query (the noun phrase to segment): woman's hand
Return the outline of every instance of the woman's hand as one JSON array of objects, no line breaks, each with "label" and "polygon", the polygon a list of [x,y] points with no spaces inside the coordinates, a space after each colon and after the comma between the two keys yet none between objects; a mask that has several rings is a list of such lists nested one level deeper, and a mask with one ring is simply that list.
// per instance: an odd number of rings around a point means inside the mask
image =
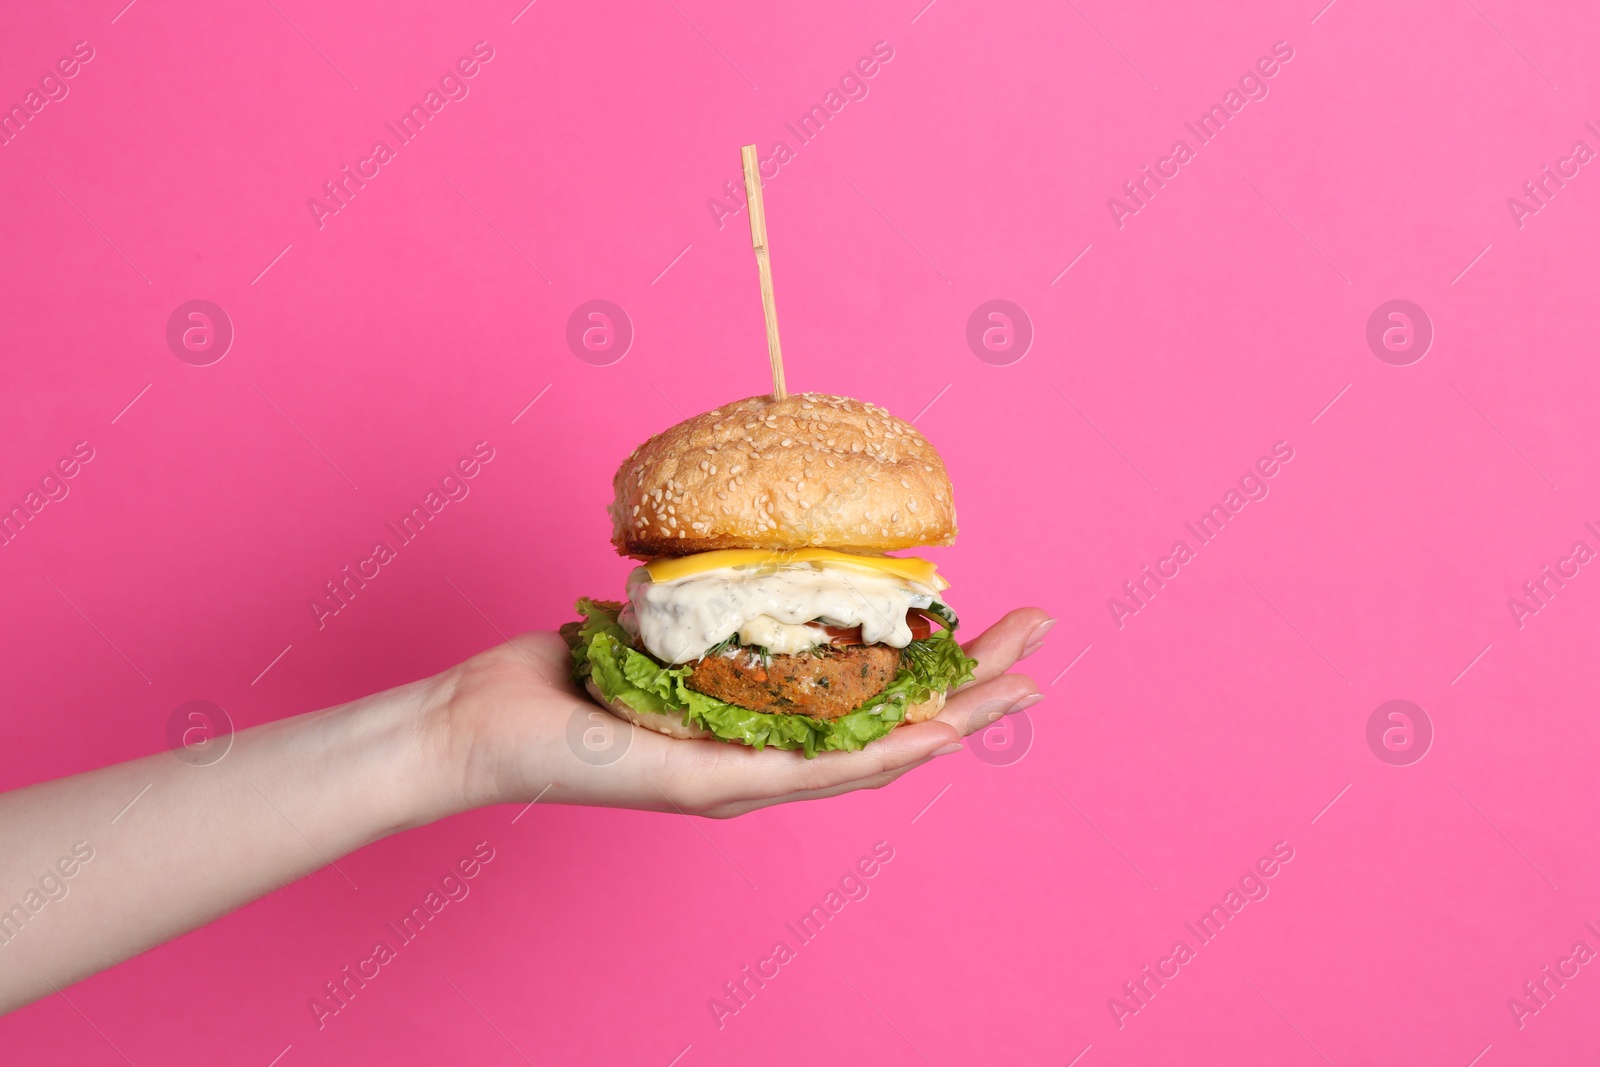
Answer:
[{"label": "woman's hand", "polygon": [[[960,738],[1040,698],[1032,679],[1006,671],[1037,647],[1051,623],[1038,608],[1014,611],[965,647],[979,663],[974,681],[952,696],[937,719],[900,727],[856,753],[828,752],[807,761],[800,753],[703,740],[679,740],[633,726],[599,708],[570,681],[568,648],[554,632],[525,634],[436,676],[332,708],[274,721],[234,734],[222,758],[194,762],[165,752],[0,794],[0,885],[25,885],[54,868],[66,848],[93,860],[74,880],[71,903],[33,913],[13,908],[0,932],[8,966],[0,969],[0,1014],[187,931],[394,832],[485,804],[545,802],[615,806],[726,817],[784,801],[817,798],[884,784],[939,754],[959,750]],[[597,729],[609,732],[613,745],[597,752],[585,744]]]},{"label": "woman's hand", "polygon": [[[554,802],[684,812],[722,819],[781,802],[827,797],[861,788],[878,788],[938,755],[959,751],[961,738],[1043,698],[1030,676],[1006,672],[1037,649],[1053,622],[1037,607],[1014,610],[963,648],[978,661],[974,680],[952,694],[936,719],[900,727],[857,752],[825,752],[808,761],[800,752],[753,748],[715,740],[682,740],[634,726],[603,711],[571,680],[569,648],[555,632],[531,632],[484,652],[441,676],[425,734],[461,793],[449,806],[461,809],[496,803]],[[611,744],[597,756],[571,740],[595,729],[609,731]]]}]

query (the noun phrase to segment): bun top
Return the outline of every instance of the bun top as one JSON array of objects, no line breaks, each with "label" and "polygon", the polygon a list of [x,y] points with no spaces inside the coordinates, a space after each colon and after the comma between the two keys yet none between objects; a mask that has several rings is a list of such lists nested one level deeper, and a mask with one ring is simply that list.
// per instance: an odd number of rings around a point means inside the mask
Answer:
[{"label": "bun top", "polygon": [[802,392],[778,401],[767,395],[741,400],[679,423],[645,442],[621,465],[614,478],[613,543],[620,554],[642,557],[677,556],[730,548],[781,550],[808,546],[872,553],[953,542],[957,532],[951,485],[939,455],[916,429],[876,405],[844,397]]}]

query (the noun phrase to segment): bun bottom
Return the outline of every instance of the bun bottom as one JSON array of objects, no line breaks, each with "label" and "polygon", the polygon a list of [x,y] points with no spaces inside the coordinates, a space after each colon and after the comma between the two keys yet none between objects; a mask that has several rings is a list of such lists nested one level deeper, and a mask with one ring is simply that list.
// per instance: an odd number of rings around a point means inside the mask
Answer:
[{"label": "bun bottom", "polygon": [[[606,699],[591,678],[586,680],[586,689],[595,702],[618,717],[640,727],[680,739],[703,739],[722,740],[710,731],[693,724],[685,725],[677,713],[640,712],[619,701]],[[938,692],[922,703],[910,706],[901,725],[926,721],[936,716],[945,704],[946,694]]]},{"label": "bun bottom", "polygon": [[677,738],[688,739],[715,739],[715,734],[694,724],[685,725],[678,714],[639,712],[618,700],[607,700],[591,678],[586,680],[586,689],[593,700],[614,715],[635,725]]}]

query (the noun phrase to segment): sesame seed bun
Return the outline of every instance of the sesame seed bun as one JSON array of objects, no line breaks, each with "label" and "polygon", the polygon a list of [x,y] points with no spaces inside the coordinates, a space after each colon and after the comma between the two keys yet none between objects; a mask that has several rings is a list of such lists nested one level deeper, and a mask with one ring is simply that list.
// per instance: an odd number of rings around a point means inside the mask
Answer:
[{"label": "sesame seed bun", "polygon": [[957,532],[951,484],[938,453],[914,427],[872,404],[844,397],[804,392],[775,401],[771,396],[750,397],[684,421],[649,439],[626,460],[614,477],[613,542],[620,554],[644,558],[685,555],[729,548],[777,550],[817,547],[863,552],[881,552],[954,542]]},{"label": "sesame seed bun", "polygon": [[[680,713],[639,712],[619,700],[607,700],[593,680],[585,681],[586,690],[595,702],[616,716],[640,727],[681,739],[714,739],[716,735],[695,724],[683,725]],[[926,721],[936,716],[946,703],[945,693],[935,692],[927,701],[908,707],[901,725]]]}]

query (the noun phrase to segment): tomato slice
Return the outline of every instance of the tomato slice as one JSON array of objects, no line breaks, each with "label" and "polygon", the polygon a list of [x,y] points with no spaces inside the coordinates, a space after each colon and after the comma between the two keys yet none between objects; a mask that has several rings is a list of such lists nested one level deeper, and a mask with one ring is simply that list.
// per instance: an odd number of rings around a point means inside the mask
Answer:
[{"label": "tomato slice", "polygon": [[861,627],[846,628],[830,626],[824,626],[824,631],[829,635],[830,643],[837,645],[861,645]]},{"label": "tomato slice", "polygon": [[[913,640],[924,640],[931,634],[932,617],[918,609],[913,608],[907,611],[906,622],[911,631]],[[862,644],[860,626],[847,628],[828,626],[823,628],[830,638],[830,643],[843,646],[858,645]]]}]

